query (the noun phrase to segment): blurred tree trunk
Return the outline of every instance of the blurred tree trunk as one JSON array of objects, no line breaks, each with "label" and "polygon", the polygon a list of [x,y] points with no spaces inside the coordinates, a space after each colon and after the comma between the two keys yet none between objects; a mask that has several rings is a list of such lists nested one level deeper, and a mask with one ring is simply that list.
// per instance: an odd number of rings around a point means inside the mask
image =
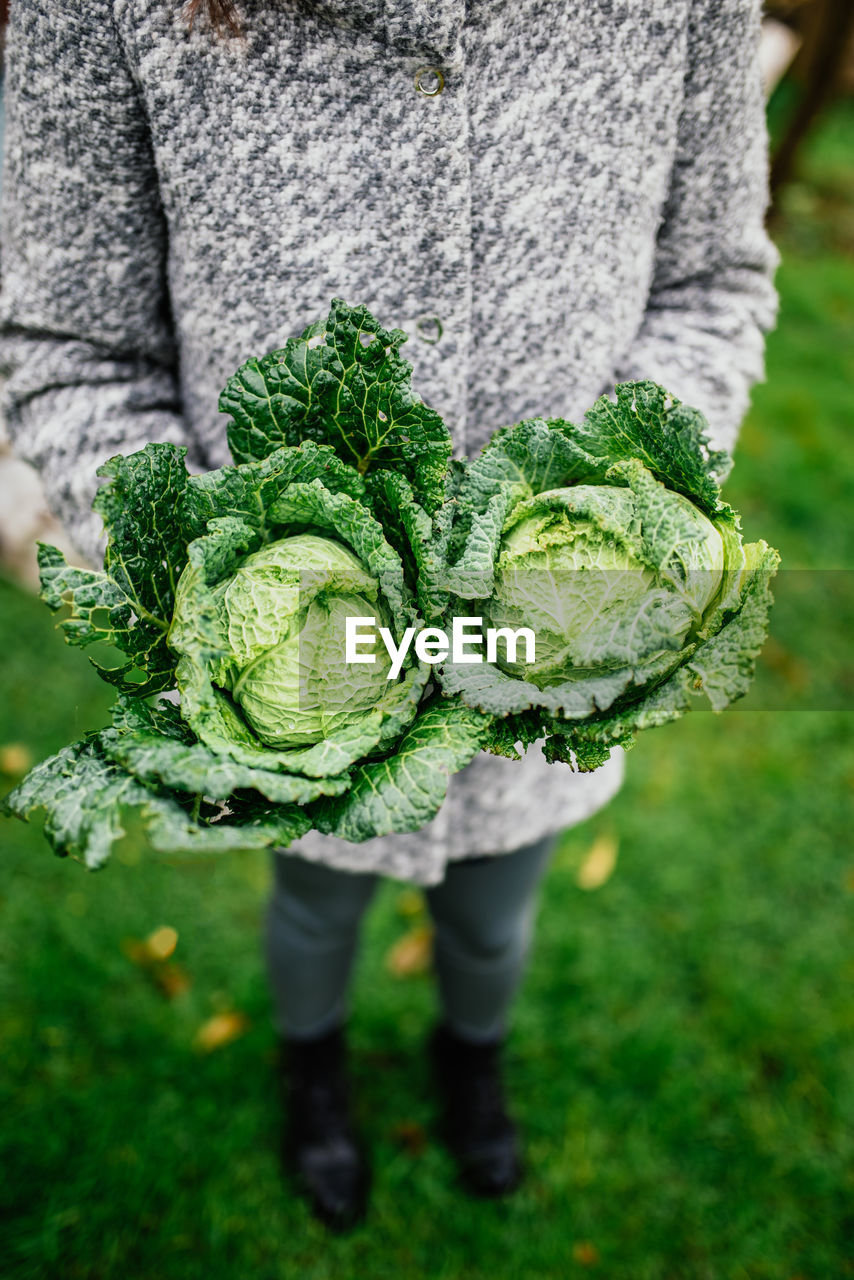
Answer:
[{"label": "blurred tree trunk", "polygon": [[794,175],[797,155],[803,142],[820,112],[832,98],[838,87],[854,30],[854,0],[816,0],[807,10],[802,53],[797,62],[803,67],[803,94],[785,133],[772,158],[770,180],[772,197],[769,218],[773,219],[778,212],[780,190]]}]

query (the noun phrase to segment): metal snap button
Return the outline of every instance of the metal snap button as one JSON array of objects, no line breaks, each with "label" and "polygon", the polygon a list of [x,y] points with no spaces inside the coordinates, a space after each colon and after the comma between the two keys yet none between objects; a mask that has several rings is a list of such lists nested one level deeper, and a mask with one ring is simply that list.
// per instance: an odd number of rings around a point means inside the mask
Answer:
[{"label": "metal snap button", "polygon": [[444,77],[439,68],[432,66],[423,66],[415,72],[415,88],[425,96],[435,96],[442,92],[444,85]]},{"label": "metal snap button", "polygon": [[416,332],[421,339],[429,343],[434,344],[440,340],[443,332],[443,327],[439,317],[425,316],[419,318],[416,322]]}]

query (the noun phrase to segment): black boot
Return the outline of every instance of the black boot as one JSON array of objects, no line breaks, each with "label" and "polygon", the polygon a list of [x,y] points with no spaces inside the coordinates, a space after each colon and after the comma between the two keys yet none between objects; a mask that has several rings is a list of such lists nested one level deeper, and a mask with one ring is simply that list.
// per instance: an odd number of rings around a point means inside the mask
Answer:
[{"label": "black boot", "polygon": [[285,1039],[281,1044],[282,1080],[286,1118],[282,1153],[285,1166],[308,1197],[314,1214],[334,1231],[346,1231],[365,1216],[370,1182],[370,1169],[365,1151],[355,1135],[349,1113],[349,1090],[346,1075],[346,1050],[343,1028],[337,1027],[322,1036],[311,1040]]},{"label": "black boot", "polygon": [[463,1040],[440,1021],[431,1034],[429,1046],[435,1077],[444,1102],[442,1125],[444,1139],[457,1161],[463,1181],[470,1192],[481,1197],[501,1196],[513,1190],[521,1180],[524,1172],[516,1127],[506,1112],[502,1086],[500,1057],[503,1038],[484,1044]]}]

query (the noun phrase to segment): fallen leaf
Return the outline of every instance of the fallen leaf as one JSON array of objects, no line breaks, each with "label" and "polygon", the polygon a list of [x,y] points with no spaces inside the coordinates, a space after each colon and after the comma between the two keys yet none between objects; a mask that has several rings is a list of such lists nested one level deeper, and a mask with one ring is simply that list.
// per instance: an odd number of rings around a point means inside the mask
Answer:
[{"label": "fallen leaf", "polygon": [[617,838],[612,833],[600,833],[590,847],[576,873],[576,884],[584,890],[591,890],[601,887],[610,877],[616,865],[618,846]]},{"label": "fallen leaf", "polygon": [[424,923],[416,926],[396,942],[386,954],[385,963],[388,970],[396,976],[405,977],[427,972],[431,966],[432,955],[433,923]]},{"label": "fallen leaf", "polygon": [[0,747],[0,773],[13,778],[20,778],[31,768],[34,761],[32,752],[25,744],[12,742]]},{"label": "fallen leaf", "polygon": [[192,980],[184,968],[167,959],[175,950],[178,938],[177,931],[167,925],[152,932],[144,941],[130,937],[122,938],[121,947],[123,952],[131,962],[143,970],[161,994],[168,999],[173,999],[188,989]]},{"label": "fallen leaf", "polygon": [[412,1121],[403,1121],[394,1125],[392,1132],[394,1138],[410,1155],[419,1156],[427,1144],[426,1132],[423,1125]]},{"label": "fallen leaf", "polygon": [[249,1024],[247,1016],[237,1010],[214,1015],[199,1028],[194,1038],[194,1047],[201,1052],[210,1052],[227,1044],[240,1036],[247,1030]]},{"label": "fallen leaf", "polygon": [[593,1243],[589,1241],[578,1241],[573,1244],[572,1253],[574,1260],[583,1266],[591,1267],[596,1265],[600,1259],[599,1251]]},{"label": "fallen leaf", "polygon": [[143,940],[128,937],[122,940],[121,947],[125,954],[133,963],[143,967],[154,965],[168,959],[173,953],[177,945],[178,937],[177,931],[169,926],[161,926],[150,934]]},{"label": "fallen leaf", "polygon": [[148,935],[145,941],[145,946],[150,956],[154,960],[160,961],[168,959],[174,953],[178,940],[178,935],[176,930],[170,926],[162,926]]}]

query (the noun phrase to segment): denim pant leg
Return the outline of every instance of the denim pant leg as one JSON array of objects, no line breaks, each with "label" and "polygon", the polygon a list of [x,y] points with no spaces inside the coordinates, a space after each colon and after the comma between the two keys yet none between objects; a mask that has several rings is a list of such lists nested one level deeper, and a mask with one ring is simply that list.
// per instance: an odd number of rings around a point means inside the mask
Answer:
[{"label": "denim pant leg", "polygon": [[444,1019],[453,1031],[473,1041],[488,1041],[506,1033],[509,1005],[521,979],[530,947],[537,902],[536,890],[557,840],[553,835],[513,852],[451,863],[441,884],[426,889],[426,897],[435,926],[434,961]]},{"label": "denim pant leg", "polygon": [[357,945],[361,919],[377,887],[378,876],[372,873],[354,873],[335,869],[285,853],[275,853],[275,886],[267,909],[265,943],[267,967],[274,998],[274,1020],[278,1034],[296,1039],[318,1036],[345,1021],[350,976]]}]

